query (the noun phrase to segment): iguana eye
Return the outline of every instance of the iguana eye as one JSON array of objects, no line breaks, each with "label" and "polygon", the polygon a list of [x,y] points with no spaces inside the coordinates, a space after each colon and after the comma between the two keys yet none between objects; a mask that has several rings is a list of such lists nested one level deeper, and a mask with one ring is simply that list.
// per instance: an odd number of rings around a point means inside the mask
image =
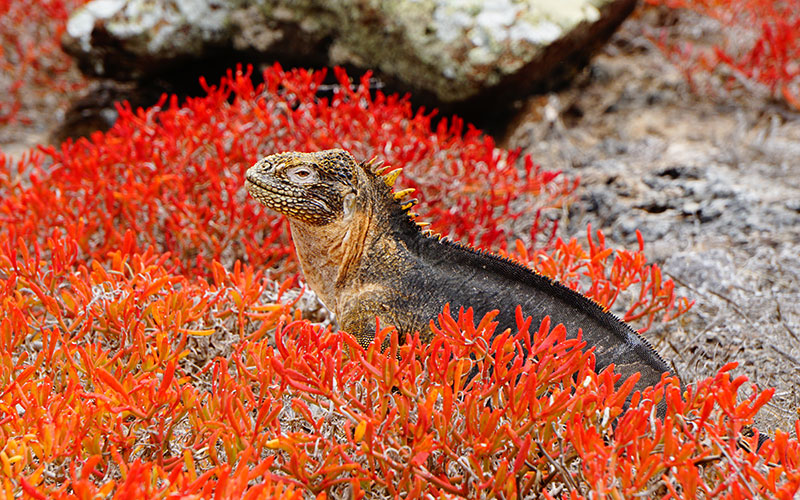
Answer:
[{"label": "iguana eye", "polygon": [[295,183],[302,184],[307,184],[315,182],[317,179],[317,173],[312,169],[306,166],[294,166],[287,171],[287,175],[290,180]]}]

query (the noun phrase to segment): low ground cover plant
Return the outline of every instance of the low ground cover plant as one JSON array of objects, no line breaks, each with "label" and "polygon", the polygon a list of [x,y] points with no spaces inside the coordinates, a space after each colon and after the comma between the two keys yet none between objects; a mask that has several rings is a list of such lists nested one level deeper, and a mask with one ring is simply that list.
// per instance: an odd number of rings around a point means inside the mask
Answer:
[{"label": "low ground cover plant", "polygon": [[[746,453],[736,440],[773,391],[745,390],[746,379],[732,375],[730,365],[682,392],[673,380],[639,396],[622,412],[633,381],[616,386],[613,371],[593,372],[593,356],[556,324],[534,324],[519,311],[516,331],[496,332],[492,317],[476,318],[468,311],[442,311],[433,343],[422,346],[416,338],[401,339],[385,324],[377,339],[389,339],[387,351],[360,348],[348,334],[308,321],[285,221],[246,198],[242,185],[243,171],[261,156],[283,150],[315,150],[342,146],[364,160],[376,156],[405,169],[398,185],[418,188],[420,220],[431,221],[433,230],[474,245],[504,253],[589,295],[644,331],[655,321],[673,321],[691,306],[645,257],[643,240],[635,250],[607,248],[602,232],[587,229],[586,243],[561,239],[550,213],[570,204],[579,180],[539,168],[530,158],[497,148],[492,140],[456,119],[447,121],[411,107],[407,100],[370,89],[369,74],[354,83],[339,69],[330,82],[322,72],[266,68],[263,86],[253,85],[248,69],[233,70],[220,84],[206,84],[207,96],[180,101],[168,95],[150,109],[119,108],[120,118],[111,131],[56,146],[41,146],[14,160],[0,153],[0,488],[6,497],[59,498],[199,496],[221,498],[464,495],[571,497],[648,495],[664,498],[792,498],[800,485],[800,445],[781,430],[756,453]],[[17,44],[45,85],[61,57],[47,45]],[[63,27],[66,4],[50,2],[33,24],[57,20],[46,32],[50,44]],[[0,119],[7,123],[26,119],[15,89],[3,97]],[[5,2],[4,21],[25,17],[22,2]],[[8,70],[15,62],[7,48],[15,40],[4,30],[2,62]],[[666,419],[654,418],[653,405],[663,397],[669,402]],[[37,59],[36,49],[52,55],[52,64]],[[29,78],[23,73],[8,73],[16,83]]]},{"label": "low ground cover plant", "polygon": [[648,0],[647,4],[664,6],[678,13],[692,13],[700,19],[695,24],[699,37],[682,30],[680,24],[651,33],[658,46],[684,74],[693,90],[722,99],[730,95],[771,97],[781,101],[796,109],[800,108],[800,15],[796,2],[767,0]]},{"label": "low ground cover plant", "polygon": [[[630,411],[621,412],[632,381],[615,390],[613,372],[593,373],[593,356],[555,324],[534,325],[519,312],[517,332],[504,332],[492,342],[493,318],[473,318],[469,311],[443,311],[434,343],[423,347],[417,339],[397,339],[387,327],[379,338],[391,338],[389,350],[361,349],[348,334],[310,323],[296,303],[297,267],[283,220],[245,199],[241,174],[261,155],[283,149],[322,149],[340,145],[365,158],[377,155],[406,168],[403,183],[420,189],[420,218],[433,220],[434,230],[507,253],[609,304],[625,290],[636,290],[627,313],[644,330],[654,319],[670,321],[690,307],[642,252],[606,249],[602,233],[589,231],[588,245],[559,239],[543,213],[568,202],[577,182],[539,168],[456,121],[431,126],[431,115],[413,111],[406,100],[370,91],[368,76],[354,86],[340,70],[334,93],[320,98],[323,74],[273,67],[266,70],[264,86],[254,87],[246,70],[233,73],[204,97],[181,103],[167,97],[156,109],[121,109],[121,119],[111,131],[59,147],[42,147],[13,164],[2,157],[0,214],[6,230],[0,236],[0,345],[2,472],[5,491],[34,497],[153,496],[194,494],[204,496],[433,494],[466,495],[482,490],[510,498],[538,492],[546,496],[641,493],[705,497],[756,492],[789,498],[799,483],[797,441],[780,432],[756,454],[736,447],[741,430],[771,395],[771,390],[736,399],[745,379],[730,376],[730,365],[682,395],[674,382],[634,398]],[[670,404],[666,420],[654,418],[653,404],[664,396]]]}]

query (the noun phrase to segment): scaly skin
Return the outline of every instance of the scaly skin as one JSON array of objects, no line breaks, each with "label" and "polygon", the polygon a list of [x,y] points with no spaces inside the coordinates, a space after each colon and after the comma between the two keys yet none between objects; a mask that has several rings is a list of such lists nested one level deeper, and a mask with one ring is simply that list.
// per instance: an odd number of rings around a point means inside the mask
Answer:
[{"label": "scaly skin", "polygon": [[[391,188],[400,170],[383,175],[384,169],[371,163],[359,163],[345,150],[331,150],[312,153],[287,152],[264,157],[246,172],[246,188],[255,199],[288,218],[297,253],[307,282],[327,307],[335,313],[342,329],[353,334],[364,347],[374,339],[377,316],[381,325],[394,324],[402,336],[419,331],[423,340],[430,339],[430,320],[435,319],[447,302],[454,309],[472,307],[477,317],[499,308],[497,333],[516,327],[515,308],[520,305],[524,314],[533,317],[535,324],[549,314],[553,324],[563,323],[570,337],[576,337],[580,328],[589,347],[594,347],[598,372],[613,362],[623,381],[638,371],[641,376],[634,389],[641,390],[660,381],[663,374],[675,375],[649,343],[629,326],[588,298],[550,279],[507,259],[424,234],[407,213],[413,202],[401,202],[407,192],[393,193]],[[658,410],[663,415],[666,408],[661,400]]]}]

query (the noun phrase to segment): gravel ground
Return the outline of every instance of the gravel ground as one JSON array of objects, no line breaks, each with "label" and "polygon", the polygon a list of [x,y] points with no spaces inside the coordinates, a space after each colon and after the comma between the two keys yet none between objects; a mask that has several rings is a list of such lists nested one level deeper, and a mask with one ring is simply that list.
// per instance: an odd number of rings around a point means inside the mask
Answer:
[{"label": "gravel ground", "polygon": [[713,374],[728,361],[740,362],[735,374],[745,374],[761,388],[774,387],[776,394],[757,422],[760,429],[781,428],[791,432],[800,410],[800,115],[763,99],[714,100],[690,94],[683,77],[660,54],[638,35],[637,20],[631,20],[573,86],[563,91],[530,99],[502,142],[508,147],[520,147],[547,169],[558,169],[581,178],[580,198],[567,215],[562,236],[584,237],[587,222],[604,231],[611,246],[636,248],[636,228],[644,235],[646,256],[676,282],[676,292],[695,300],[695,306],[678,321],[656,326],[646,334],[662,354],[673,363],[685,383]]}]

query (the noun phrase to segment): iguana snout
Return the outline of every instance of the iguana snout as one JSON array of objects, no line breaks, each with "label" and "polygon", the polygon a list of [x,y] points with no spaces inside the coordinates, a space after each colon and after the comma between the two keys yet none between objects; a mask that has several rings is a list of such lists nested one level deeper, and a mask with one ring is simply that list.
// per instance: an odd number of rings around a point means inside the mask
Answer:
[{"label": "iguana snout", "polygon": [[342,149],[310,153],[286,152],[268,156],[255,163],[246,173],[245,187],[252,196],[266,206],[290,218],[314,225],[325,225],[344,215],[347,210],[347,204],[354,197],[356,176],[352,166],[356,162],[349,153]]}]

